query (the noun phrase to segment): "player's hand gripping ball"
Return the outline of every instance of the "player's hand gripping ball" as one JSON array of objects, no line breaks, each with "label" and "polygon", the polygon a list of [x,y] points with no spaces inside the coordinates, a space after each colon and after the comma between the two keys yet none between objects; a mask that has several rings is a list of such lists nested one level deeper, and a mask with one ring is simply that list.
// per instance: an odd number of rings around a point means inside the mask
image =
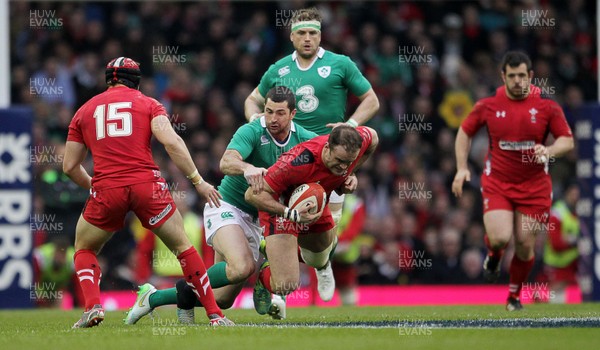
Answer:
[{"label": "player's hand gripping ball", "polygon": [[327,202],[326,193],[323,187],[316,183],[310,183],[306,184],[303,184],[297,187],[290,196],[288,207],[300,211],[302,208],[310,203],[314,203],[314,207],[308,213],[313,214],[317,213],[321,216]]}]

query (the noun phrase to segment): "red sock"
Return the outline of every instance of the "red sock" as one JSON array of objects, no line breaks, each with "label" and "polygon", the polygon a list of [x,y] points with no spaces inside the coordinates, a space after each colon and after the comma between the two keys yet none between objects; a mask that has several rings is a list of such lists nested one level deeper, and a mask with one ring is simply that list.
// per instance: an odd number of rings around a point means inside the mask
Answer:
[{"label": "red sock", "polygon": [[492,248],[487,234],[485,235],[484,236],[484,241],[486,246],[488,250],[488,254],[492,259],[497,260],[499,261],[502,257],[503,256],[506,245],[502,248],[500,249],[496,249]]},{"label": "red sock", "polygon": [[270,281],[271,281],[271,273],[270,266],[267,266],[259,272],[259,279],[265,288],[271,292],[272,293],[274,293],[272,289]]},{"label": "red sock", "polygon": [[534,262],[533,256],[529,261],[523,261],[517,257],[515,253],[511,262],[509,270],[510,277],[509,280],[509,296],[515,298],[519,298],[521,289],[524,282],[526,281],[529,274],[532,269]]},{"label": "red sock", "polygon": [[187,283],[192,289],[204,307],[207,315],[217,314],[223,317],[221,310],[216,303],[214,296],[206,270],[205,266],[198,253],[193,246],[188,249],[177,256]]},{"label": "red sock", "polygon": [[100,304],[100,291],[99,286],[101,278],[101,270],[95,254],[92,250],[78,250],[74,255],[74,261],[75,269],[84,298],[85,306],[85,310],[87,311],[97,304]]}]

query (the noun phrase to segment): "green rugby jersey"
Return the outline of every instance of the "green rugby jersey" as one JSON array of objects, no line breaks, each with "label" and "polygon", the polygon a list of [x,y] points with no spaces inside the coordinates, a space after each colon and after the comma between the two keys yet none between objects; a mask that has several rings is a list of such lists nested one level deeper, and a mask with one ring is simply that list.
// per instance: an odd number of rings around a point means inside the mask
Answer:
[{"label": "green rugby jersey", "polygon": [[[227,147],[227,149],[237,150],[240,154],[245,162],[249,163],[256,167],[268,168],[276,162],[280,155],[300,143],[311,139],[318,135],[313,132],[309,131],[292,122],[290,135],[285,143],[281,144],[275,140],[267,130],[265,122],[265,116],[250,123],[245,124],[237,130]],[[245,201],[244,196],[246,191],[249,186],[243,175],[236,175],[234,176],[226,175],[218,187],[219,191],[223,197],[223,200],[251,215],[257,216],[257,211],[255,207]]]},{"label": "green rugby jersey", "polygon": [[258,86],[258,90],[264,98],[272,87],[279,86],[286,86],[295,92],[297,101],[296,105],[297,111],[294,121],[305,128],[320,135],[329,134],[331,129],[324,126],[328,123],[344,122],[346,118],[345,113],[348,90],[356,96],[361,96],[371,88],[370,84],[358,69],[355,63],[348,57],[319,48],[316,59],[311,66],[305,69],[301,69],[298,64],[296,51],[273,64],[263,76]]}]

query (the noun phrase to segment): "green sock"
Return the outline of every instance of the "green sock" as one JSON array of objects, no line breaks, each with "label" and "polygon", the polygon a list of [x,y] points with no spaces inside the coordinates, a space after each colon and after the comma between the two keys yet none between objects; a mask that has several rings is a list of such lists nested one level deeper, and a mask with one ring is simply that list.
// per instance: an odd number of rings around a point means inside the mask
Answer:
[{"label": "green sock", "polygon": [[168,288],[170,289],[158,290],[149,297],[149,303],[151,308],[154,308],[160,306],[166,305],[177,304],[177,293],[176,288]]},{"label": "green sock", "polygon": [[229,280],[226,275],[226,266],[227,266],[226,262],[222,261],[217,263],[210,267],[207,271],[210,282],[211,288],[218,288],[232,284]]}]

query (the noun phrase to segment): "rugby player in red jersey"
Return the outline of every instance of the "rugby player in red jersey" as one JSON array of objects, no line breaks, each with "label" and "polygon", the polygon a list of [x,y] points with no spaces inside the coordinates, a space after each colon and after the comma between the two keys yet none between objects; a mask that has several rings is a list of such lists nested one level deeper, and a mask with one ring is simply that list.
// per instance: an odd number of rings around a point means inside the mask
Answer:
[{"label": "rugby player in red jersey", "polygon": [[[138,92],[141,75],[139,64],[129,58],[119,57],[109,62],[105,72],[108,89],[85,103],[76,113],[70,124],[63,164],[63,170],[73,181],[82,187],[91,191],[76,228],[74,265],[85,300],[85,310],[81,319],[74,324],[73,328],[85,328],[97,325],[104,320],[104,310],[100,302],[100,285],[101,272],[96,255],[114,232],[123,227],[125,215],[132,210],[147,229],[152,230],[179,259],[187,283],[191,286],[204,307],[212,325],[232,325],[233,323],[224,317],[214,298],[203,261],[185,234],[181,215],[178,211],[151,153],[151,139],[153,135],[161,143],[178,169],[187,175],[197,192],[212,206],[219,206],[220,193],[200,176],[183,141],[172,128],[164,107],[157,101]],[[94,159],[93,178],[88,174],[81,164],[89,149]]]},{"label": "rugby player in red jersey", "polygon": [[[495,282],[500,275],[500,262],[505,248],[514,234],[515,240],[515,253],[509,268],[510,281],[506,309],[510,311],[521,310],[520,291],[533,266],[535,237],[547,225],[552,199],[552,185],[548,169],[549,164],[572,149],[574,144],[570,128],[559,105],[542,94],[540,88],[531,84],[533,73],[529,57],[525,53],[512,51],[506,54],[502,60],[501,73],[504,85],[498,88],[495,95],[478,101],[459,129],[455,144],[457,172],[452,185],[452,191],[457,197],[461,196],[464,181],[471,181],[467,161],[472,137],[482,127],[486,126],[489,138],[489,149],[481,179],[484,215],[483,219],[486,232],[485,242],[489,252],[484,262],[484,275],[488,281]],[[549,133],[556,139],[551,145],[545,146]]]},{"label": "rugby player in red jersey", "polygon": [[266,243],[266,254],[268,261],[261,268],[254,292],[255,309],[260,313],[265,313],[271,301],[271,293],[285,296],[299,287],[299,263],[297,255],[299,245],[302,259],[305,263],[317,269],[319,294],[327,301],[333,297],[335,283],[331,269],[330,256],[335,244],[336,230],[330,209],[326,206],[321,216],[307,213],[314,206],[308,206],[301,210],[290,208],[281,203],[287,203],[293,190],[300,185],[307,183],[318,183],[325,189],[328,200],[333,190],[340,194],[353,192],[357,186],[357,179],[353,172],[375,151],[378,141],[377,134],[372,128],[341,125],[333,129],[331,134],[316,137],[300,144],[283,154],[275,164],[269,168],[264,180],[264,191],[255,194],[252,189],[246,190],[246,200],[257,207]]}]

